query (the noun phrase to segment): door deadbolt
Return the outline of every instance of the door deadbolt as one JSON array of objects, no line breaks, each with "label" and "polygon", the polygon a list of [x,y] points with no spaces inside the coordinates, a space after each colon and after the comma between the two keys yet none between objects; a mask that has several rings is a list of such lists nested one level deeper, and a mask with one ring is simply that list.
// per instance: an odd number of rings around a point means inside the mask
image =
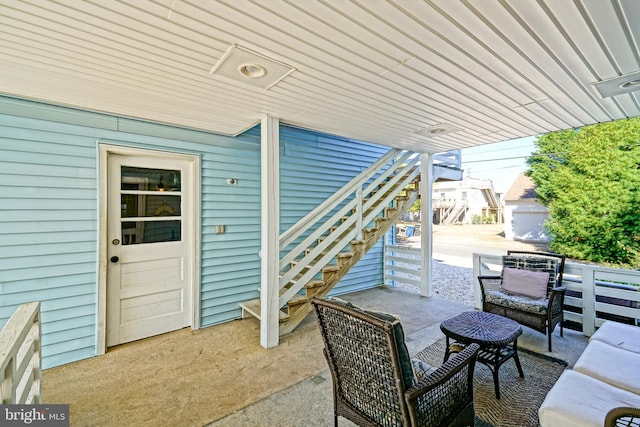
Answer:
[{"label": "door deadbolt", "polygon": [[113,245],[117,245],[120,244],[120,240],[118,239],[113,239],[112,242]]}]

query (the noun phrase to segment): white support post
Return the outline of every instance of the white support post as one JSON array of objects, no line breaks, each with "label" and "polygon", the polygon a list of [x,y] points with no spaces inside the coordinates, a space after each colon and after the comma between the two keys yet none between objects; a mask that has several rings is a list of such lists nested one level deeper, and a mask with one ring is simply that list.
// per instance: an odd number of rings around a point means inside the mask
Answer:
[{"label": "white support post", "polygon": [[422,249],[421,266],[421,295],[427,297],[432,296],[432,278],[433,238],[433,210],[432,206],[433,180],[433,153],[423,153],[421,156],[421,179],[420,183],[421,205],[421,245]]},{"label": "white support post", "polygon": [[261,260],[261,284],[260,293],[261,305],[260,344],[265,348],[276,347],[279,343],[279,251],[279,129],[279,119],[265,115],[261,121]]},{"label": "white support post", "polygon": [[583,334],[586,336],[591,336],[595,332],[596,316],[596,310],[595,305],[596,301],[595,290],[595,268],[588,266],[584,266],[582,272],[582,282],[581,286],[582,294],[582,322]]},{"label": "white support post", "polygon": [[474,300],[474,307],[478,310],[482,310],[482,295],[478,278],[482,273],[482,264],[481,255],[477,253],[473,253],[472,257],[473,261],[473,267],[472,271],[473,276]]}]

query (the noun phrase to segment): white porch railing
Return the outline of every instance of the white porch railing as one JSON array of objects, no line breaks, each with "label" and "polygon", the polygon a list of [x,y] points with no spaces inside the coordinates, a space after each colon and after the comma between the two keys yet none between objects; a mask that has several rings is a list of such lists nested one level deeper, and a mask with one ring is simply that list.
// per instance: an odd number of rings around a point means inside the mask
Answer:
[{"label": "white porch railing", "polygon": [[[567,294],[565,298],[565,320],[581,326],[584,335],[591,336],[606,319],[621,320],[631,323],[640,324],[640,271],[615,269],[594,265],[566,262],[563,285],[567,287]],[[387,245],[385,249],[384,276],[386,286],[401,286],[408,285],[420,288],[421,248],[416,248]],[[474,253],[472,277],[474,285],[474,304],[476,309],[482,309],[482,304],[479,283],[477,279],[478,275],[499,275],[501,270],[501,256]]]},{"label": "white porch railing", "polygon": [[[640,317],[640,271],[615,269],[594,265],[566,262],[563,283],[567,288],[567,294],[565,298],[565,320],[582,326],[582,332],[587,336],[591,336],[602,323],[609,318],[626,320],[638,324]],[[500,255],[473,254],[473,273],[475,304],[476,308],[482,307],[479,283],[477,279],[478,275],[500,274],[501,268],[501,259]]]},{"label": "white porch railing", "polygon": [[418,248],[405,247],[393,245],[385,245],[384,258],[384,280],[386,285],[401,287],[408,285],[421,289],[421,250]]},{"label": "white porch railing", "polygon": [[0,388],[0,404],[41,404],[41,353],[40,302],[33,302],[19,306],[0,332],[0,372],[2,376]]},{"label": "white porch railing", "polygon": [[461,150],[451,150],[451,151],[440,153],[434,154],[433,160],[433,164],[437,166],[442,166],[451,168],[460,169],[461,167]]}]

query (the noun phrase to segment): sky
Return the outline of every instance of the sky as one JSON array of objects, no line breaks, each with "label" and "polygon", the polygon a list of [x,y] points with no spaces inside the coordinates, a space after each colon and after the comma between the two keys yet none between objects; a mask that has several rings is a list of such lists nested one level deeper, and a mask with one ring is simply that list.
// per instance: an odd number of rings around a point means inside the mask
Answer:
[{"label": "sky", "polygon": [[462,168],[466,177],[468,173],[471,178],[492,180],[495,192],[505,193],[511,186],[518,175],[527,169],[526,158],[531,155],[535,148],[534,142],[536,137],[527,137],[497,143],[462,149],[461,152]]}]

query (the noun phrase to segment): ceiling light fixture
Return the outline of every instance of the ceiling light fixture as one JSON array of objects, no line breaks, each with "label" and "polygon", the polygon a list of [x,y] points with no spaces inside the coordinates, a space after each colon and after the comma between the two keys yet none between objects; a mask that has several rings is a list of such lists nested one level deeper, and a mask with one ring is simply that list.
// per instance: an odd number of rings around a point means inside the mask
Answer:
[{"label": "ceiling light fixture", "polygon": [[250,64],[243,64],[238,67],[239,72],[243,75],[250,78],[259,78],[264,76],[267,74],[267,70],[262,66],[257,64],[253,64],[249,63]]},{"label": "ceiling light fixture", "polygon": [[438,127],[440,128],[429,129],[427,132],[430,134],[434,135],[441,134],[447,132],[446,128],[442,127]]},{"label": "ceiling light fixture", "polygon": [[636,79],[628,81],[627,81],[619,85],[620,88],[623,89],[631,88],[640,87],[640,79]]},{"label": "ceiling light fixture", "polygon": [[232,44],[212,68],[210,72],[213,75],[258,87],[266,90],[272,87],[294,71],[294,68],[286,64],[244,47]]},{"label": "ceiling light fixture", "polygon": [[439,124],[415,131],[416,134],[427,137],[437,137],[441,136],[455,132],[461,131],[462,129],[455,127],[451,125],[442,123],[443,124]]},{"label": "ceiling light fixture", "polygon": [[603,99],[604,98],[624,94],[640,90],[640,71],[635,71],[637,72],[630,73],[610,79],[593,83],[593,85]]}]

